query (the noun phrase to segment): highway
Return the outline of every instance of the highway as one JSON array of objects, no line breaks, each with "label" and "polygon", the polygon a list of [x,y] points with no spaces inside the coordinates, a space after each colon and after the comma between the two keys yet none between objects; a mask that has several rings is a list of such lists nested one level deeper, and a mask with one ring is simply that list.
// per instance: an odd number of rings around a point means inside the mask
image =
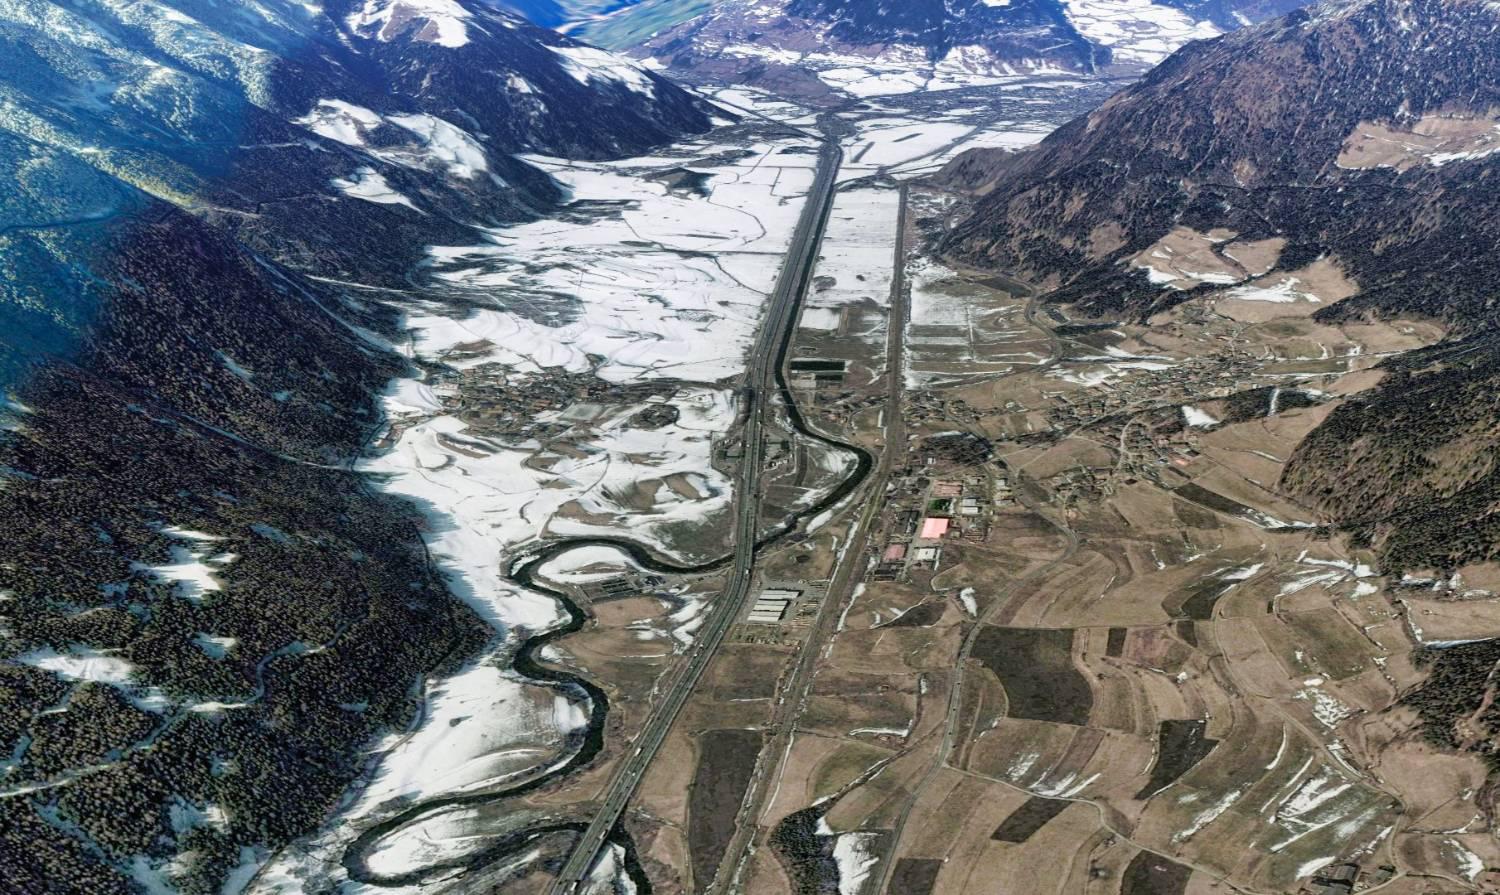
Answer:
[{"label": "highway", "polygon": [[580,892],[582,885],[682,709],[752,592],[755,551],[760,532],[760,479],[764,465],[765,432],[775,424],[772,402],[784,342],[795,322],[799,305],[812,279],[822,235],[833,200],[843,153],[836,139],[826,139],[820,150],[815,178],[799,218],[785,260],[769,302],[764,323],[752,348],[742,394],[747,410],[742,433],[743,457],[738,476],[733,558],[725,590],[711,608],[688,656],[603,792],[601,804],[549,890],[554,895]]},{"label": "highway", "polygon": [[[820,612],[802,645],[769,727],[772,734],[761,751],[761,759],[737,825],[709,892],[734,892],[740,889],[739,879],[767,809],[801,717],[807,710],[818,659],[836,632],[844,604],[852,599],[858,573],[864,570],[867,543],[884,501],[868,498],[849,535],[849,545],[836,568]],[[886,408],[884,422],[884,444],[866,492],[874,498],[884,494],[893,460],[906,457],[906,436],[901,406],[904,383],[902,359],[905,318],[905,240],[908,186],[901,186],[887,332]]]}]

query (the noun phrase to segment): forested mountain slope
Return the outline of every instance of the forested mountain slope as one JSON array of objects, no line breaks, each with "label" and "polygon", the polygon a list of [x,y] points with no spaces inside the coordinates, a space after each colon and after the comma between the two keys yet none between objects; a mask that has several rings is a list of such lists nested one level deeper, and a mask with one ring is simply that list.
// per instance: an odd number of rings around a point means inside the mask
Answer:
[{"label": "forested mountain slope", "polygon": [[709,126],[705,110],[683,91],[621,59],[469,0],[333,0],[321,6],[278,0],[60,4],[9,0],[0,3],[0,300],[0,604],[0,888],[20,893],[218,892],[226,879],[244,879],[269,852],[317,825],[362,768],[366,743],[411,721],[419,678],[464,660],[491,635],[428,566],[414,508],[374,494],[351,468],[380,419],[379,393],[404,368],[394,324],[404,302],[447,300],[414,270],[429,245],[478,243],[478,228],[532,217],[562,198],[549,176],[512,156],[523,151],[596,158],[633,153]]},{"label": "forested mountain slope", "polygon": [[[1497,361],[1496,236],[1490,224],[1500,212],[1500,26],[1495,6],[1468,0],[1360,0],[1326,5],[1180,51],[1140,82],[1023,154],[980,150],[954,160],[942,177],[976,196],[972,210],[945,240],[946,252],[968,264],[1020,272],[1054,289],[1050,297],[1101,315],[1150,316],[1236,288],[1282,289],[1290,299],[1321,302],[1317,319],[1352,319],[1365,315],[1435,319],[1447,326],[1451,341],[1415,355],[1390,359],[1382,385],[1347,402],[1301,445],[1282,484],[1382,548],[1395,568],[1449,567],[1493,555],[1500,533],[1500,470],[1495,466]],[[1233,258],[1234,247],[1259,243],[1275,248],[1266,270],[1251,270]]]}]

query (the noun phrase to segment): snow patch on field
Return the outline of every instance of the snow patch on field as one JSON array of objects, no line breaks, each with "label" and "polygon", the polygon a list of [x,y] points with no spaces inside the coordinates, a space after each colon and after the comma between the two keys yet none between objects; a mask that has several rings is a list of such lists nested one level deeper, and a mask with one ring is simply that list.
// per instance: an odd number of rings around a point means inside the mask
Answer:
[{"label": "snow patch on field", "polygon": [[1067,359],[1046,374],[1049,378],[1053,378],[1090,388],[1100,388],[1139,372],[1155,373],[1172,369],[1174,365],[1169,359],[1150,356],[1126,356],[1122,357],[1106,356],[1094,356]]},{"label": "snow patch on field", "polygon": [[1336,856],[1329,856],[1312,859],[1300,865],[1294,873],[1294,878],[1299,880],[1311,876],[1323,868],[1331,864],[1336,860]]},{"label": "snow patch on field", "polygon": [[1018,351],[1008,342],[1021,331],[1011,319],[1019,311],[996,305],[993,294],[977,288],[949,268],[926,256],[908,257],[905,269],[909,290],[908,312],[905,322],[903,376],[909,388],[920,388],[982,372],[989,373],[1021,366],[1037,365],[1044,359],[1034,351]]},{"label": "snow patch on field", "polygon": [[1220,580],[1228,582],[1239,582],[1248,580],[1260,572],[1264,567],[1264,563],[1255,563],[1247,566],[1228,569],[1217,574]]},{"label": "snow patch on field", "polygon": [[[484,824],[471,809],[457,808],[433,814],[385,838],[367,854],[369,869],[382,874],[399,874],[413,867],[428,866],[441,862],[458,860],[481,849],[492,840],[483,834]],[[520,852],[507,862],[487,868],[502,880],[506,872],[526,866],[541,856],[540,848],[532,848]],[[419,887],[393,889],[381,887],[380,891],[411,892],[423,890]],[[290,888],[284,890],[288,895],[301,889]]]},{"label": "snow patch on field", "polygon": [[859,126],[861,146],[856,152],[861,164],[880,166],[893,166],[934,155],[949,145],[961,140],[973,131],[974,127],[962,123],[913,121],[902,118],[889,119],[872,119],[861,122]]},{"label": "snow patch on field", "polygon": [[1444,844],[1454,853],[1459,873],[1472,882],[1486,867],[1484,860],[1455,839],[1447,839]]},{"label": "snow patch on field", "polygon": [[818,78],[829,86],[859,98],[866,98],[908,93],[923,89],[929,79],[926,72],[908,69],[893,69],[868,67],[864,65],[850,65],[852,66],[823,69],[816,72]]},{"label": "snow patch on field", "polygon": [[1116,62],[1155,65],[1188,41],[1217,37],[1222,32],[1207,21],[1196,22],[1180,10],[1143,0],[1064,0],[1065,15],[1078,31],[1090,40],[1111,47]]},{"label": "snow patch on field", "polygon": [[975,128],[956,140],[941,147],[935,152],[892,166],[892,172],[906,175],[923,174],[936,171],[958,156],[971,150],[990,149],[1021,150],[1037,144],[1055,129],[1055,125],[1048,121],[1034,121],[1028,122],[1010,121]]},{"label": "snow patch on field", "polygon": [[1279,765],[1287,747],[1289,740],[1289,730],[1283,725],[1280,744],[1275,755],[1265,767],[1267,771],[1275,769]]},{"label": "snow patch on field", "polygon": [[884,324],[894,271],[899,192],[888,189],[854,189],[837,193],[815,269],[817,284],[809,293],[801,327],[835,332],[848,321],[852,329],[841,334],[864,341],[874,359],[884,359],[887,334]]},{"label": "snow patch on field", "polygon": [[836,835],[833,851],[833,856],[838,869],[838,895],[860,895],[867,879],[879,861],[879,857],[873,849],[880,836],[873,833],[849,832]]},{"label": "snow patch on field", "polygon": [[1367,564],[1338,559],[1323,559],[1310,556],[1308,551],[1304,550],[1298,557],[1296,562],[1305,565],[1327,567],[1341,570],[1355,578],[1362,579],[1376,576],[1375,570]]},{"label": "snow patch on field", "polygon": [[885,727],[861,727],[849,731],[850,736],[868,735],[875,736],[890,736],[904,738],[910,735],[911,725],[903,728]]},{"label": "snow patch on field", "polygon": [[1277,817],[1282,818],[1300,818],[1350,789],[1352,785],[1326,767],[1322,771],[1307,778],[1283,803],[1277,810]]},{"label": "snow patch on field", "polygon": [[1279,590],[1280,597],[1298,593],[1315,586],[1330,590],[1336,586],[1352,582],[1353,586],[1349,596],[1355,600],[1378,592],[1380,588],[1369,580],[1377,576],[1376,570],[1365,563],[1341,559],[1325,559],[1312,557],[1304,550],[1295,560],[1296,566],[1284,580]]},{"label": "snow patch on field", "polygon": [[1036,763],[1040,757],[1040,752],[1029,752],[1016,756],[1006,771],[1006,776],[1013,781],[1017,781],[1026,775]]},{"label": "snow patch on field", "polygon": [[[1272,821],[1289,835],[1269,846],[1270,853],[1279,853],[1311,836],[1302,848],[1320,848],[1330,837],[1347,847],[1350,838],[1378,823],[1384,808],[1379,797],[1359,786],[1329,766],[1323,765],[1304,780],[1275,807]],[[1377,833],[1370,847],[1384,837],[1384,833]],[[1323,858],[1316,863],[1320,867],[1333,859]]]},{"label": "snow patch on field", "polygon": [[[1317,720],[1327,728],[1331,730],[1344,720],[1350,717],[1355,713],[1353,709],[1322,689],[1314,683],[1305,686],[1294,695],[1294,699],[1311,702],[1311,712]],[[1308,679],[1314,681],[1319,679]]]},{"label": "snow patch on field", "polygon": [[488,657],[435,684],[428,694],[425,722],[413,732],[388,736],[374,751],[382,759],[378,771],[354,809],[357,815],[372,812],[389,799],[418,800],[485,787],[567,758],[561,735],[574,729],[575,715],[557,706],[557,700],[569,701],[516,677]]},{"label": "snow patch on field", "polygon": [[1347,138],[1336,163],[1340,168],[1359,169],[1386,167],[1402,171],[1421,165],[1440,167],[1457,162],[1482,160],[1500,152],[1500,126],[1493,113],[1483,114],[1458,112],[1442,114],[1429,113],[1398,126],[1389,123],[1361,122]]},{"label": "snow patch on field", "polygon": [[[1028,120],[994,120],[983,108],[954,110],[948,114],[915,116],[900,108],[881,107],[882,114],[871,114],[853,121],[854,133],[843,140],[846,156],[839,177],[841,183],[883,173],[909,177],[934,172],[962,153],[971,149],[992,148],[1016,150],[1036,144],[1066,118],[1066,113],[1059,112],[1055,121],[1044,115]],[[1037,86],[1029,81],[1011,85],[1018,88]]]},{"label": "snow patch on field", "polygon": [[1301,282],[1297,277],[1283,276],[1270,285],[1258,284],[1250,284],[1237,287],[1228,291],[1227,297],[1241,300],[1278,303],[1290,303],[1299,302],[1320,303],[1321,299],[1315,294],[1299,289]]},{"label": "snow patch on field", "polygon": [[1285,596],[1298,593],[1310,587],[1320,585],[1328,586],[1339,581],[1344,577],[1336,572],[1316,572],[1311,574],[1303,573],[1282,585],[1278,595]]},{"label": "snow patch on field", "polygon": [[1237,789],[1223,795],[1219,800],[1195,815],[1187,825],[1172,836],[1172,841],[1179,844],[1186,841],[1223,815],[1243,795],[1244,789]]},{"label": "snow patch on field", "polygon": [[570,584],[581,584],[615,577],[627,570],[635,568],[635,564],[622,549],[605,545],[589,545],[572,549],[553,558],[538,568],[541,576],[551,581]]}]

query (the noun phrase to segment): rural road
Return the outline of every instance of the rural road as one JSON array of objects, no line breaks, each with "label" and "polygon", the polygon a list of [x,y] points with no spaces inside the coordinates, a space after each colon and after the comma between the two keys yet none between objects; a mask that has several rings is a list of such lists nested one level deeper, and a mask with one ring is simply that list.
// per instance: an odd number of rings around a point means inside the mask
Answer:
[{"label": "rural road", "polygon": [[[1064,520],[1059,521],[1044,511],[1018,477],[1015,483],[1016,498],[1022,506],[1054,528],[1064,537],[1064,550],[1045,565],[1023,576],[1013,579],[997,593],[994,600],[979,615],[964,637],[956,657],[950,682],[942,740],[928,769],[914,787],[891,831],[886,851],[880,863],[878,883],[870,892],[891,894],[890,887],[905,829],[923,793],[944,769],[949,768],[948,758],[957,744],[962,711],[967,664],[978,638],[985,627],[999,613],[1003,618],[1011,597],[1023,588],[1045,578],[1069,560],[1079,548],[1080,538]],[[1063,343],[1051,327],[1036,319],[1038,304],[1030,287],[1008,278],[995,278],[1015,294],[1023,291],[1030,296],[1025,313],[1025,320],[1047,336],[1052,352],[1048,360],[1039,366],[1026,368],[1020,372],[1028,373],[1055,366],[1063,355]],[[996,377],[1017,375],[1013,372]]]},{"label": "rural road", "polygon": [[844,155],[836,139],[826,139],[820,148],[815,178],[797,225],[768,307],[765,322],[752,348],[743,392],[748,410],[742,438],[744,450],[737,486],[739,498],[735,520],[735,551],[726,588],[700,631],[684,665],[644,725],[633,748],[612,777],[602,797],[602,803],[549,890],[554,895],[578,892],[682,709],[751,593],[756,543],[759,539],[760,481],[764,460],[764,433],[773,422],[772,396],[781,353],[778,349],[795,323],[797,310],[812,278],[822,236],[835,193],[836,177]]}]

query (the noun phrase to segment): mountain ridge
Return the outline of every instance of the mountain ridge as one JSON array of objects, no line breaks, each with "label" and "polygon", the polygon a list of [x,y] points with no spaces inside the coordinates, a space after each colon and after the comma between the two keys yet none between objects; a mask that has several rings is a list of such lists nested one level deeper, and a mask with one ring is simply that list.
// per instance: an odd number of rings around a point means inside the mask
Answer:
[{"label": "mountain ridge", "polygon": [[[964,263],[1020,272],[1049,287],[1052,299],[1094,314],[1151,317],[1240,288],[1285,288],[1288,278],[1339,277],[1349,283],[1306,299],[1323,302],[1314,320],[1348,320],[1366,316],[1441,320],[1459,350],[1442,345],[1387,364],[1388,382],[1342,406],[1297,449],[1282,484],[1370,542],[1379,545],[1396,568],[1452,567],[1492,557],[1500,486],[1490,465],[1471,463],[1456,484],[1422,455],[1494,449],[1495,433],[1485,420],[1483,394],[1495,384],[1494,237],[1480,225],[1500,212],[1489,183],[1500,174],[1496,109],[1500,109],[1500,13],[1487,4],[1458,0],[1342,0],[1181,50],[1140,82],[1053,134],[1033,150],[1016,155],[982,150],[954,160],[940,178],[974,196],[971,212],[944,238],[943,250]],[[1282,242],[1275,263],[1255,279],[1234,271],[1219,247],[1228,242]],[[1470,423],[1447,433],[1423,423],[1422,404],[1441,396],[1464,408],[1455,412]],[[1193,272],[1166,259],[1183,252],[1215,260]]]},{"label": "mountain ridge", "polygon": [[452,594],[425,550],[419,508],[375,491],[354,466],[383,420],[381,393],[410,367],[400,350],[404,307],[444,308],[464,300],[422,274],[428,246],[482,244],[486,228],[535,218],[566,199],[555,181],[515,152],[621,157],[710,127],[706,106],[652,72],[479,3],[451,0],[332,0],[320,8],[283,0],[240,5],[188,0],[88,6],[0,1],[0,156],[12,172],[0,195],[0,510],[13,530],[0,544],[0,680],[0,752],[8,797],[0,807],[0,876],[7,890],[92,895],[170,890],[207,893],[250,878],[271,852],[316,829],[366,768],[368,744],[408,724],[419,708],[413,683],[456,668],[497,635]]},{"label": "mountain ridge", "polygon": [[[1299,6],[1297,0],[1204,3],[1139,1],[1121,5],[1079,0],[921,0],[890,9],[874,0],[723,0],[692,18],[683,18],[698,7],[645,4],[628,8],[582,31],[638,36],[639,41],[627,51],[657,61],[664,69],[716,80],[750,84],[818,100],[842,91],[858,97],[928,88],[986,84],[1023,74],[1096,75],[1138,74],[1187,41],[1206,38]],[[871,77],[851,84],[846,70],[869,66]],[[631,18],[651,19],[653,27],[632,29]]]}]

